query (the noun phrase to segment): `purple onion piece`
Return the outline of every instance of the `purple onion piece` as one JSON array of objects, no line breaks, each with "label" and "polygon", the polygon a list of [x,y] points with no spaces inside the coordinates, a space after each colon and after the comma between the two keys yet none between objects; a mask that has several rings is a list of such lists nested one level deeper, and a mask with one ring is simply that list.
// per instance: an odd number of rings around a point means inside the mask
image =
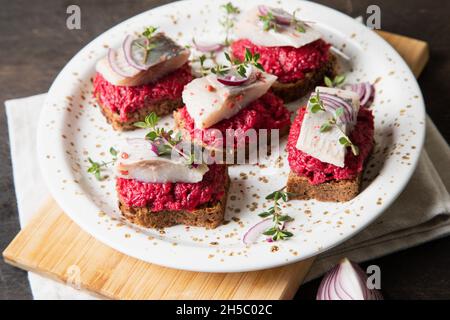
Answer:
[{"label": "purple onion piece", "polygon": [[193,40],[194,47],[199,51],[204,53],[215,52],[221,51],[224,47],[223,45],[218,43],[212,44],[200,44]]},{"label": "purple onion piece", "polygon": [[248,245],[254,243],[262,233],[272,225],[272,220],[270,217],[259,222],[248,229],[248,231],[244,234],[243,239],[244,244]]},{"label": "purple onion piece", "polygon": [[362,98],[360,102],[362,106],[366,106],[368,102],[374,91],[374,89],[372,85],[370,83],[366,82],[362,85],[364,85],[365,93],[364,97]]},{"label": "purple onion piece", "polygon": [[112,70],[119,75],[123,77],[130,77],[134,76],[134,74],[130,74],[126,72],[124,72],[118,65],[118,61],[117,63],[118,56],[114,49],[109,48],[111,49],[108,50],[108,54],[107,56],[108,62]]},{"label": "purple onion piece", "polygon": [[[375,289],[368,289],[366,284],[367,280],[367,276],[361,268],[354,263],[344,259],[330,270],[323,278],[318,290],[316,297],[317,300],[351,300],[363,298],[365,300],[382,300],[383,298],[380,292]],[[357,283],[358,287],[346,286],[344,281],[349,277],[356,277],[358,281]]]},{"label": "purple onion piece", "polygon": [[284,25],[290,25],[293,18],[293,16],[284,10],[280,8],[271,8],[267,6],[263,5],[259,5],[258,8],[259,13],[264,16],[268,14],[270,12],[273,16],[277,24]]},{"label": "purple onion piece", "polygon": [[217,80],[223,84],[229,86],[239,86],[247,82],[252,74],[252,68],[248,67],[247,71],[245,76],[241,76],[235,69],[230,70],[229,72],[224,75],[217,75]]},{"label": "purple onion piece", "polygon": [[354,120],[353,112],[353,108],[351,104],[348,103],[348,102],[341,98],[330,94],[324,93],[322,93],[320,97],[324,101],[332,101],[334,102],[344,109],[344,121],[342,122],[353,122]]},{"label": "purple onion piece", "polygon": [[137,69],[145,71],[149,68],[145,66],[136,62],[133,58],[132,53],[133,38],[129,35],[128,35],[122,44],[122,47],[124,54],[126,60],[129,65]]}]

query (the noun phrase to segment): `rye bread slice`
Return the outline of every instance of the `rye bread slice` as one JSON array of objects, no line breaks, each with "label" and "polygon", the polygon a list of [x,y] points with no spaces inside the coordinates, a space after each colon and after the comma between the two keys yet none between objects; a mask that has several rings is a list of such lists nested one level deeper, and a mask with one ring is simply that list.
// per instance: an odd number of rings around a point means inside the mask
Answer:
[{"label": "rye bread slice", "polygon": [[148,103],[134,112],[129,114],[127,121],[122,121],[119,114],[113,111],[108,107],[102,104],[97,94],[96,99],[102,113],[106,119],[108,123],[112,125],[113,129],[120,131],[126,131],[138,129],[132,124],[139,121],[144,121],[145,118],[149,113],[154,112],[159,116],[164,116],[169,114],[176,109],[183,106],[182,99],[170,100],[167,99],[156,102]]},{"label": "rye bread slice", "polygon": [[226,180],[225,193],[219,201],[201,206],[197,209],[190,211],[185,210],[152,212],[148,207],[130,207],[124,204],[119,197],[119,208],[125,218],[131,222],[138,225],[149,228],[155,228],[159,229],[172,226],[179,224],[202,227],[209,229],[214,229],[223,223],[225,212],[228,192],[230,181],[227,170],[226,172]]},{"label": "rye bread slice", "polygon": [[330,54],[329,61],[322,66],[322,67],[310,72],[306,73],[304,78],[292,83],[282,83],[277,81],[273,84],[272,89],[275,94],[281,98],[286,103],[294,101],[304,96],[314,89],[317,86],[322,84],[324,80],[324,76],[334,77],[335,71],[336,57]]},{"label": "rye bread slice", "polygon": [[293,194],[289,199],[300,200],[304,200],[315,199],[319,201],[330,202],[345,202],[351,200],[359,194],[362,177],[362,172],[356,178],[349,180],[335,180],[315,185],[310,184],[307,178],[298,175],[292,171],[289,173],[286,191]]}]

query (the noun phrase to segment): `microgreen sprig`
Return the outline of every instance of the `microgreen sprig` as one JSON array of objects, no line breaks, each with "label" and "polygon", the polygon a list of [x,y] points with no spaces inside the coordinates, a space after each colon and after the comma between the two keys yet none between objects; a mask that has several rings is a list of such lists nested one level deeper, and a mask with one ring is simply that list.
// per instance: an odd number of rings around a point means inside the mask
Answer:
[{"label": "microgreen sprig", "polygon": [[259,53],[252,54],[250,50],[246,47],[244,61],[232,60],[230,56],[227,52],[224,53],[226,60],[231,63],[229,66],[221,65],[219,64],[209,70],[216,75],[224,75],[232,69],[234,68],[240,76],[245,77],[246,75],[248,66],[251,65],[255,66],[258,70],[264,71],[263,66],[259,63],[260,55]]},{"label": "microgreen sprig", "polygon": [[176,135],[172,129],[167,131],[163,128],[157,126],[160,118],[153,112],[145,117],[144,121],[134,123],[134,126],[140,128],[149,129],[150,131],[146,134],[145,138],[151,141],[156,148],[159,156],[170,154],[173,151],[175,151],[186,160],[186,165],[192,165],[195,159],[193,154],[188,155],[183,152],[178,148],[178,144],[182,142],[181,134],[177,133]]},{"label": "microgreen sprig", "polygon": [[259,15],[259,19],[263,24],[263,29],[264,31],[268,31],[272,30],[277,31],[277,24],[276,19],[272,13],[273,12],[268,11],[265,15]]},{"label": "microgreen sprig", "polygon": [[324,82],[326,86],[331,88],[340,86],[344,83],[346,79],[345,75],[337,75],[332,79],[326,75],[324,78]]},{"label": "microgreen sprig", "polygon": [[157,46],[153,43],[151,43],[151,39],[154,35],[158,28],[153,26],[148,26],[150,27],[146,27],[142,34],[146,39],[146,43],[142,44],[137,41],[134,42],[137,46],[141,48],[145,51],[143,61],[144,65],[147,61],[151,50],[155,48]]},{"label": "microgreen sprig", "polygon": [[[337,119],[344,113],[343,107],[336,109],[335,114],[329,120],[322,124],[320,128],[320,132],[324,133],[330,130],[334,127],[338,129],[341,133],[341,137],[338,139],[339,143],[345,147],[350,147],[354,155],[357,156],[359,155],[359,150],[358,146],[354,145],[346,134],[337,123]],[[316,95],[312,95],[309,100],[310,110],[313,114],[321,111],[326,111],[324,107],[318,91],[317,90]]]},{"label": "microgreen sprig", "polygon": [[102,173],[103,168],[106,168],[108,165],[113,164],[117,161],[118,151],[111,147],[108,152],[112,155],[112,160],[107,162],[101,161],[103,162],[97,162],[93,160],[89,157],[88,160],[91,166],[87,169],[87,172],[93,174],[97,180],[101,181],[106,178],[107,178],[107,176],[103,176]]},{"label": "microgreen sprig", "polygon": [[303,23],[296,18],[296,14],[297,10],[295,10],[292,15],[292,18],[291,25],[293,25],[296,31],[300,33],[305,33],[306,31],[305,27],[304,27]]},{"label": "microgreen sprig", "polygon": [[271,236],[273,241],[284,240],[293,236],[293,234],[285,229],[285,223],[295,220],[291,216],[282,213],[281,208],[280,201],[287,202],[288,197],[293,194],[284,191],[285,187],[281,189],[273,192],[267,196],[266,195],[266,200],[273,200],[274,204],[266,211],[259,214],[260,217],[265,218],[272,217],[274,225],[263,232],[264,235]]},{"label": "microgreen sprig", "polygon": [[235,20],[235,16],[240,13],[240,9],[232,4],[233,3],[229,2],[225,4],[220,7],[225,10],[225,15],[221,21],[220,19],[220,24],[224,27],[225,31],[226,37],[224,41],[225,46],[229,46],[230,44],[230,32],[231,30],[234,26]]}]

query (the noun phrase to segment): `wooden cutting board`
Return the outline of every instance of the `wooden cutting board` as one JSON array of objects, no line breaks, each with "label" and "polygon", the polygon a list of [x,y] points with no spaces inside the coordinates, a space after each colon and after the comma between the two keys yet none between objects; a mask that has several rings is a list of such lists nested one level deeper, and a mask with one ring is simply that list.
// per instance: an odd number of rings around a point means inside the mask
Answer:
[{"label": "wooden cutting board", "polygon": [[[58,206],[54,200],[50,200],[39,210],[25,228],[20,232],[3,252],[3,256],[6,262],[23,269],[37,273],[103,297],[114,299],[292,299],[313,263],[313,258],[279,268],[245,273],[206,273],[190,272],[166,268],[144,262],[118,252],[98,241],[78,227]],[[429,57],[428,47],[425,42],[384,32],[379,32],[402,56],[409,65],[417,77],[423,69]]]}]

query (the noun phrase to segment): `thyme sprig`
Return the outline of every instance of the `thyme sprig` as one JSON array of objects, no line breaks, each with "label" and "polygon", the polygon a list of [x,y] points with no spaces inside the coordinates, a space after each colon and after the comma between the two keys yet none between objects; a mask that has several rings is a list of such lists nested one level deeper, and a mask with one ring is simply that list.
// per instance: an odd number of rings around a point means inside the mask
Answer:
[{"label": "thyme sprig", "polygon": [[209,70],[216,75],[223,75],[227,74],[230,70],[235,69],[240,76],[245,77],[247,72],[247,68],[251,65],[255,66],[258,70],[264,71],[263,66],[259,63],[260,55],[259,53],[252,54],[250,50],[246,47],[244,61],[232,60],[230,56],[226,51],[224,54],[226,59],[230,64],[229,66],[218,64],[214,67]]},{"label": "thyme sprig", "polygon": [[142,44],[137,41],[133,43],[144,50],[144,54],[143,63],[145,64],[147,61],[151,51],[153,49],[157,46],[155,45],[157,44],[151,43],[151,39],[154,35],[158,28],[153,26],[148,26],[150,27],[146,27],[142,34],[146,39],[147,40],[145,44]]},{"label": "thyme sprig", "polygon": [[[350,139],[337,123],[337,119],[344,113],[343,107],[336,109],[335,114],[329,120],[322,124],[320,128],[320,132],[326,132],[330,130],[334,127],[338,129],[341,133],[341,137],[338,139],[339,143],[345,147],[350,147],[354,155],[357,156],[359,155],[359,150],[358,146],[354,145]],[[319,92],[317,90],[316,95],[312,95],[309,100],[310,110],[313,114],[321,111],[326,111],[323,105],[323,101],[320,98]]]},{"label": "thyme sprig", "polygon": [[301,33],[305,33],[306,31],[306,30],[303,23],[299,20],[296,18],[296,14],[297,10],[295,10],[292,15],[292,19],[291,24],[295,29],[297,32]]},{"label": "thyme sprig", "polygon": [[266,211],[259,214],[260,217],[265,218],[272,217],[274,225],[263,232],[263,234],[271,237],[273,241],[284,240],[293,236],[293,234],[285,229],[285,223],[295,220],[291,216],[282,213],[280,201],[287,202],[288,197],[293,194],[284,191],[285,187],[282,188],[282,189],[275,191],[268,195],[265,199],[268,200],[273,200],[274,205]]},{"label": "thyme sprig", "polygon": [[346,79],[345,75],[336,75],[332,80],[329,76],[324,76],[324,82],[326,86],[332,88],[341,86],[345,81]]},{"label": "thyme sprig", "polygon": [[150,130],[145,136],[145,138],[151,141],[154,147],[155,145],[157,153],[159,156],[171,154],[173,150],[178,153],[182,157],[186,160],[187,165],[194,165],[194,154],[192,153],[189,155],[185,154],[178,146],[182,141],[181,135],[179,133],[175,134],[173,130],[166,131],[166,128],[156,127],[160,119],[154,112],[152,112],[145,117],[144,121],[139,122],[135,122],[133,125],[136,127]]},{"label": "thyme sprig", "polygon": [[87,169],[87,172],[93,174],[97,180],[101,181],[106,178],[108,177],[103,175],[102,174],[102,170],[110,165],[115,163],[117,161],[118,151],[116,150],[112,147],[110,147],[109,152],[112,156],[112,160],[107,162],[101,161],[103,162],[97,162],[93,160],[89,157],[88,160],[91,166]]},{"label": "thyme sprig", "polygon": [[201,55],[199,58],[200,67],[200,71],[203,77],[209,73],[209,69],[206,67],[205,66],[205,62],[207,59],[206,55]]},{"label": "thyme sprig", "polygon": [[231,30],[234,26],[236,17],[235,16],[240,13],[240,9],[232,4],[231,2],[225,3],[227,4],[220,6],[225,10],[225,14],[222,20],[220,20],[220,24],[222,25],[225,30],[226,38],[225,36],[224,45],[229,47],[230,43],[230,32]]},{"label": "thyme sprig", "polygon": [[268,11],[265,15],[259,15],[259,19],[263,24],[263,30],[266,31],[274,30],[276,33],[278,24],[277,25],[276,19],[272,13],[273,12]]}]

